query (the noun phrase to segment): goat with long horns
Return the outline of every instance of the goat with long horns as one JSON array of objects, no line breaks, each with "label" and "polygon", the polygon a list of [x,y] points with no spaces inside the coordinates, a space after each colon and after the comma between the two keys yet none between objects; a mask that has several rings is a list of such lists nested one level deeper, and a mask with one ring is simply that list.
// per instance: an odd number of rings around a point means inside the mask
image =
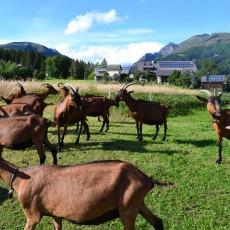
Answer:
[{"label": "goat with long horns", "polygon": [[153,137],[153,140],[155,140],[158,134],[159,129],[159,125],[165,124],[164,125],[164,135],[162,140],[164,141],[166,140],[167,124],[168,106],[160,104],[161,103],[156,102],[148,101],[140,99],[135,99],[130,95],[133,91],[128,92],[127,89],[130,86],[134,84],[132,83],[126,83],[118,93],[118,94],[115,99],[115,100],[119,101],[123,100],[130,110],[131,114],[131,116],[135,119],[137,132],[137,138],[140,142],[143,138],[142,133],[142,126],[143,124],[154,125],[156,126],[156,131]]}]

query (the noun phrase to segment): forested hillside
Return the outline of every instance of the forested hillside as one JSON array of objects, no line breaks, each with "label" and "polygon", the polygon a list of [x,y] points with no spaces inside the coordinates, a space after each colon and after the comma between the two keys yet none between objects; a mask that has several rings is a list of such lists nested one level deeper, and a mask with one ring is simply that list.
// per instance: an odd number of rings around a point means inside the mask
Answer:
[{"label": "forested hillside", "polygon": [[35,51],[28,51],[0,48],[0,77],[3,79],[23,79],[25,80],[31,78],[39,79],[43,79],[48,77],[55,78],[60,78],[65,79],[69,77],[76,79],[87,79],[93,71],[95,67],[93,63],[86,63],[80,60],[74,60],[70,58],[63,55],[49,56],[47,57],[39,52]]}]

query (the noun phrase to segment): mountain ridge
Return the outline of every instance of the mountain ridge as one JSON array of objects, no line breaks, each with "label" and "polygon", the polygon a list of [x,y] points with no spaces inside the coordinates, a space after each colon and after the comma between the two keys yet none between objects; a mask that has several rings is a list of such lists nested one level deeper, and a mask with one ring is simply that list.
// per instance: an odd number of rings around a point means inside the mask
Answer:
[{"label": "mountain ridge", "polygon": [[[197,67],[201,67],[203,60],[212,60],[221,67],[221,74],[230,74],[230,33],[214,33],[208,34],[195,35],[180,43],[176,44],[172,42],[168,44],[164,47],[158,52],[152,53],[152,56],[148,53],[144,55],[136,62],[131,66],[133,70],[139,61],[145,61],[166,60],[170,60],[174,61],[181,60],[179,61],[189,60],[194,61]],[[163,54],[162,49],[164,52]]]},{"label": "mountain ridge", "polygon": [[0,44],[0,48],[7,49],[19,50],[26,51],[31,51],[38,52],[42,54],[46,57],[51,56],[61,55],[61,53],[60,53],[56,50],[37,43],[30,42],[24,41],[26,42],[13,42],[4,44]]}]

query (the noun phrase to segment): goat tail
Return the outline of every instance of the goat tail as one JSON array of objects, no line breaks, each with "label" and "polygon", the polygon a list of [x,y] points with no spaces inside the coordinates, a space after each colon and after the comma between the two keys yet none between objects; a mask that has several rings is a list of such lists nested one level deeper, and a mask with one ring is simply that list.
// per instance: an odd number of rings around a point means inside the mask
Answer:
[{"label": "goat tail", "polygon": [[175,183],[171,182],[167,182],[162,180],[158,180],[151,178],[151,179],[154,184],[154,185],[163,186],[175,186]]}]

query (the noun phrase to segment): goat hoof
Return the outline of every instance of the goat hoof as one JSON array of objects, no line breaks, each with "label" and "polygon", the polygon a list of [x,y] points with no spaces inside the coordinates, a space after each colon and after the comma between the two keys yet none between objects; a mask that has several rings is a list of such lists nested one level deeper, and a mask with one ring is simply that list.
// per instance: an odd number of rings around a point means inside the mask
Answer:
[{"label": "goat hoof", "polygon": [[216,163],[220,164],[221,163],[221,159],[217,159],[216,162]]}]

